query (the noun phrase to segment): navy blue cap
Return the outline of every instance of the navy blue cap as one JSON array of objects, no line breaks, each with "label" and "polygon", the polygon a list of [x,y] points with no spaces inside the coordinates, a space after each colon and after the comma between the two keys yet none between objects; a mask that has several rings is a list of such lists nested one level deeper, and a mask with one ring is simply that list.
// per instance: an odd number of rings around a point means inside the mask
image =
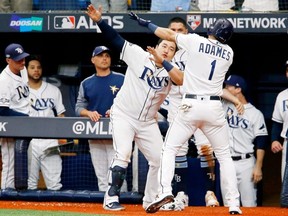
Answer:
[{"label": "navy blue cap", "polygon": [[237,87],[240,87],[241,88],[243,92],[245,92],[247,88],[247,84],[245,80],[240,76],[236,75],[231,75],[227,78],[228,79],[224,81],[225,84]]},{"label": "navy blue cap", "polygon": [[5,50],[5,54],[6,58],[10,58],[15,61],[18,61],[25,58],[25,57],[29,56],[29,54],[25,52],[24,51],[23,47],[19,44],[11,43],[13,44],[8,45]]},{"label": "navy blue cap", "polygon": [[96,56],[104,52],[109,52],[110,54],[110,49],[105,46],[97,46],[94,50],[92,54],[92,57]]}]

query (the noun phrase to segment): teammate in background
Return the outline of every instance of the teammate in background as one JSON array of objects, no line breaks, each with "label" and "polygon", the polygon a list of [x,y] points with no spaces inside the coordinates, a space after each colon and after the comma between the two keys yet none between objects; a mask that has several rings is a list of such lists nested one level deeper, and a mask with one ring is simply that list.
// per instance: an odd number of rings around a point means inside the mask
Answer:
[{"label": "teammate in background", "polygon": [[[39,171],[41,170],[46,186],[48,190],[60,190],[62,187],[61,181],[62,161],[59,148],[56,148],[50,151],[46,151],[50,148],[58,146],[58,139],[32,139],[28,151],[28,158],[29,162],[28,169],[28,189],[35,190],[38,188],[39,176]],[[42,67],[40,57],[31,55],[26,61],[26,65],[28,73],[30,94],[29,96],[30,100],[30,117],[64,117],[65,108],[62,101],[62,96],[60,91],[57,87],[42,80]]]},{"label": "teammate in background", "polygon": [[250,11],[256,11],[265,12],[278,11],[279,9],[279,0],[263,0],[259,1],[249,0],[244,0],[242,6],[241,11],[245,12]]},{"label": "teammate in background", "polygon": [[[188,191],[187,187],[189,183],[188,182],[188,165],[187,156],[189,145],[187,140],[181,147],[178,151],[176,156],[175,165],[175,173],[173,183],[173,194],[176,195],[174,202],[169,203],[163,206],[160,210],[182,210],[189,204]],[[201,131],[197,130],[198,132],[194,134],[196,140],[195,144],[197,145],[198,152],[201,158],[201,167],[207,171],[207,193],[205,197],[206,206],[219,206],[217,199],[213,191],[214,191],[213,184],[214,186],[214,166],[212,166],[207,169],[207,164],[206,157],[208,157],[207,152],[210,156],[209,158],[214,161],[213,151],[208,152],[206,151],[204,155],[201,151],[201,146],[211,146]],[[168,120],[170,126],[178,111],[178,107],[181,105],[181,101],[184,94],[182,86],[172,85],[168,97],[169,105],[167,106],[168,114]],[[185,20],[180,17],[174,17],[169,21],[168,28],[175,32],[184,34],[188,34],[188,29]],[[187,52],[183,49],[179,49],[176,53],[172,60],[183,72],[186,66],[187,58]],[[215,165],[215,162],[210,161],[211,163]],[[180,201],[184,201],[183,206]]]},{"label": "teammate in background", "polygon": [[33,8],[33,0],[1,0],[0,3],[0,12],[31,12]]},{"label": "teammate in background", "polygon": [[[113,103],[114,98],[115,98],[122,86],[124,81],[124,75],[110,70],[111,62],[111,52],[106,46],[97,46],[92,53],[91,61],[95,68],[95,73],[82,81],[80,85],[78,96],[75,108],[76,114],[78,116],[85,117],[89,117],[91,121],[97,122],[102,117],[110,118],[110,109]],[[108,171],[115,152],[113,148],[113,139],[91,139],[88,140],[92,162],[98,182],[99,191],[105,192],[108,188]],[[127,185],[124,191],[127,191]]]},{"label": "teammate in background", "polygon": [[[152,55],[145,51],[139,46],[131,43],[125,40],[110,26],[105,21],[101,19],[102,11],[101,5],[97,10],[92,4],[87,7],[87,13],[92,20],[96,22],[106,40],[111,42],[114,48],[120,52],[120,58],[128,65],[123,86],[115,99],[111,111],[111,117],[113,137],[113,143],[116,153],[111,164],[109,175],[109,187],[105,194],[103,205],[104,209],[118,211],[125,209],[119,202],[119,192],[126,174],[126,170],[129,162],[132,150],[132,141],[134,140],[136,144],[147,160],[149,165],[143,200],[143,207],[145,208],[155,199],[159,183],[158,184],[157,178],[160,162],[161,149],[163,142],[156,118],[157,112],[169,92],[172,82],[167,72],[162,65],[155,64],[151,59]],[[177,48],[175,43],[165,40],[159,40],[156,50],[164,58],[170,62],[175,54]],[[176,78],[173,81],[178,84],[180,78]],[[180,69],[175,69],[181,73]]]},{"label": "teammate in background", "polygon": [[[243,111],[243,106],[240,101],[226,90],[222,89],[225,76],[229,68],[233,61],[233,51],[230,46],[226,44],[233,33],[233,25],[226,19],[218,19],[208,28],[208,38],[203,37],[196,34],[183,34],[174,32],[171,29],[159,27],[147,20],[141,19],[131,11],[130,17],[140,25],[148,28],[160,38],[171,41],[176,42],[178,47],[180,47],[188,52],[187,61],[184,73],[182,77],[184,92],[183,100],[177,114],[168,130],[162,151],[159,173],[159,179],[160,185],[157,198],[146,209],[147,214],[156,212],[165,204],[173,201],[174,197],[172,194],[171,182],[173,178],[175,167],[175,158],[178,151],[186,140],[192,136],[198,128],[201,129],[212,145],[215,154],[220,164],[220,170],[221,180],[227,192],[224,196],[228,201],[229,210],[230,214],[241,214],[239,198],[239,193],[237,187],[236,173],[229,149],[229,134],[224,112],[221,101],[221,97],[233,102],[240,113]],[[157,55],[156,50],[148,46],[148,51],[155,55],[154,61],[162,64],[167,71],[175,83],[173,77],[179,77],[179,71],[167,61]]]},{"label": "teammate in background", "polygon": [[[281,177],[283,183],[285,169],[286,165],[287,149],[287,142],[288,120],[288,88],[279,93],[276,99],[272,116],[271,142],[271,151],[274,153],[282,152],[281,173]],[[287,60],[285,65],[286,71],[286,77],[288,80],[288,60]]]},{"label": "teammate in background", "polygon": [[127,12],[128,7],[128,3],[127,0],[90,0],[91,4],[96,5],[102,5],[102,9],[103,13],[108,12]]},{"label": "teammate in background", "polygon": [[[245,96],[247,92],[247,85],[245,80],[240,76],[234,75],[230,75],[227,80],[224,81],[226,89],[240,100],[244,106],[245,111],[243,115],[238,115],[237,111],[234,105],[224,100],[224,109],[226,112],[226,118],[229,126],[230,134],[230,150],[236,171],[238,184],[238,189],[240,193],[242,207],[257,207],[257,185],[262,179],[262,169],[265,152],[265,148],[267,147],[268,140],[268,134],[263,114],[249,102]],[[223,195],[227,192],[225,187],[221,185]],[[223,197],[224,205],[227,205],[227,201]]]},{"label": "teammate in background", "polygon": [[[30,55],[24,51],[23,47],[19,44],[12,43],[6,47],[5,52],[6,59],[7,65],[5,69],[1,72],[0,77],[1,94],[0,101],[0,116],[29,116],[29,95],[28,80],[27,71],[25,67],[25,58]],[[10,138],[1,138],[2,169],[1,178],[1,189],[15,189],[14,166],[15,153],[14,150],[16,139]]]}]

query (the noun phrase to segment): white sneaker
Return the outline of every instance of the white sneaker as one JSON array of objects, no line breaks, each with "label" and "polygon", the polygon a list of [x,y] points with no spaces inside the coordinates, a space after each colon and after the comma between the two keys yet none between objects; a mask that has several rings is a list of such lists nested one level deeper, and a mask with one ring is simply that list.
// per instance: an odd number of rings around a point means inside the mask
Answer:
[{"label": "white sneaker", "polygon": [[176,197],[174,198],[178,201],[181,201],[183,203],[184,207],[188,207],[189,205],[189,199],[188,195],[186,195],[184,191],[179,191],[181,192],[178,192]]},{"label": "white sneaker", "polygon": [[232,215],[238,215],[242,214],[242,212],[239,207],[235,206],[230,206],[229,209],[229,213]]},{"label": "white sneaker", "polygon": [[154,213],[158,211],[162,206],[166,204],[174,201],[174,196],[171,194],[164,194],[157,196],[157,198],[145,209],[146,213]]},{"label": "white sneaker", "polygon": [[219,206],[219,203],[216,196],[215,196],[214,192],[210,191],[207,191],[206,196],[205,194],[205,198],[206,206],[209,207],[215,207]]},{"label": "white sneaker", "polygon": [[180,211],[184,210],[185,207],[183,202],[181,200],[177,200],[176,197],[173,202],[170,202],[162,206],[159,210],[162,211]]}]

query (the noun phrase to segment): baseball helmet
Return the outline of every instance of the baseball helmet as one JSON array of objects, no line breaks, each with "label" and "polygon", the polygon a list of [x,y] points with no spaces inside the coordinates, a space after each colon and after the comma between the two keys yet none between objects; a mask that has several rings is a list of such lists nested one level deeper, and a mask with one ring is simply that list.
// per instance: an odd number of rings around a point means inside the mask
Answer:
[{"label": "baseball helmet", "polygon": [[216,39],[222,43],[227,43],[227,42],[231,37],[233,33],[234,32],[232,23],[228,20],[224,18],[219,18],[221,19],[217,19],[208,29],[208,35],[213,35]]}]

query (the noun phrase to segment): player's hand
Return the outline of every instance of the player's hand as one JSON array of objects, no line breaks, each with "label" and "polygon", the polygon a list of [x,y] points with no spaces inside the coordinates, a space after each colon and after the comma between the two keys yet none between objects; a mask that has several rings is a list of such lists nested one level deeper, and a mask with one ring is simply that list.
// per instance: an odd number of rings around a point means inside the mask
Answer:
[{"label": "player's hand", "polygon": [[235,106],[238,113],[238,114],[243,115],[244,113],[244,105],[239,101],[238,101],[234,103]]},{"label": "player's hand", "polygon": [[273,153],[277,153],[283,150],[283,148],[282,144],[278,141],[273,141],[271,146],[271,150]]},{"label": "player's hand", "polygon": [[110,109],[106,111],[105,116],[107,118],[111,117],[110,116]]},{"label": "player's hand", "polygon": [[88,117],[89,117],[91,121],[97,122],[102,116],[101,114],[100,114],[96,111],[88,111]]},{"label": "player's hand", "polygon": [[101,20],[102,12],[102,8],[101,4],[98,8],[98,10],[91,4],[89,5],[88,5],[86,13],[94,22],[97,22]]},{"label": "player's hand", "polygon": [[141,18],[133,12],[131,12],[129,13],[130,19],[137,21],[139,25],[146,27],[148,27],[149,23],[151,23],[151,20],[146,20]]},{"label": "player's hand", "polygon": [[253,172],[252,176],[253,174],[252,179],[255,184],[256,184],[262,180],[263,173],[262,172],[261,168],[255,167],[254,168]]},{"label": "player's hand", "polygon": [[155,48],[149,46],[148,45],[146,50],[148,50],[146,51],[153,55],[153,57],[148,58],[156,63],[155,64],[159,67],[161,66],[162,68],[162,63],[164,59],[163,57],[159,55],[155,49]]}]

